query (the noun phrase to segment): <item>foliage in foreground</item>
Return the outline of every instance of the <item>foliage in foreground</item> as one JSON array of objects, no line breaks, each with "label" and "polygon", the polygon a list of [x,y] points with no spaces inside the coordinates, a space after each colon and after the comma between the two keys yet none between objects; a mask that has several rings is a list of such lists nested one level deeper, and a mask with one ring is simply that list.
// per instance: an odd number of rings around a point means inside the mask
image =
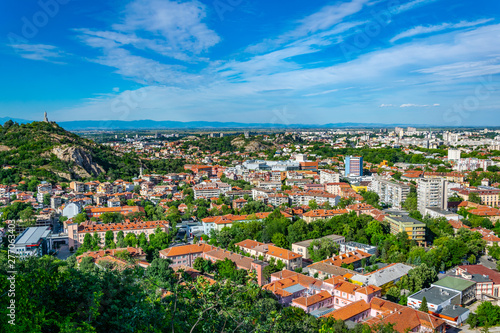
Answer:
[{"label": "foliage in foreground", "polygon": [[[80,265],[79,269],[74,267],[74,261],[61,261],[48,256],[41,258],[32,258],[17,262],[16,289],[16,326],[9,325],[6,306],[10,300],[7,292],[0,294],[0,326],[3,332],[118,332],[290,332],[348,332],[344,322],[316,318],[295,307],[282,308],[273,297],[250,280],[241,286],[228,281],[211,285],[201,279],[193,280],[185,274],[178,276],[166,265],[159,264],[145,274],[142,269],[110,270],[100,270],[91,265]],[[8,290],[6,254],[2,253],[0,260],[0,288]],[[354,332],[370,332],[369,327],[358,325]],[[386,326],[383,331],[392,332]]]}]

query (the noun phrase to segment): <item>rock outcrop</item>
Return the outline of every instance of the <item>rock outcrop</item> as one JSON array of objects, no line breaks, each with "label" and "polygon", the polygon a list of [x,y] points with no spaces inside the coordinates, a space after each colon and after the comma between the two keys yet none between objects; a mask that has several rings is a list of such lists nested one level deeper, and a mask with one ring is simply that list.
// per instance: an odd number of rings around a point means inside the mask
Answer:
[{"label": "rock outcrop", "polygon": [[61,160],[67,162],[72,162],[74,166],[72,171],[79,177],[84,177],[97,176],[100,174],[105,172],[104,168],[98,164],[92,161],[91,155],[83,149],[81,148],[63,145],[53,148],[51,152],[57,157]]}]

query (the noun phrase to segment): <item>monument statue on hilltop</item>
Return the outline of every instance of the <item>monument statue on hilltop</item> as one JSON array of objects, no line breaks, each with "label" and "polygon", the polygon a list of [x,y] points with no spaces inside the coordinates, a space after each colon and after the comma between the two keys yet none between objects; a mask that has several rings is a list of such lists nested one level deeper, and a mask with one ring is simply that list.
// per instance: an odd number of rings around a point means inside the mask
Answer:
[{"label": "monument statue on hilltop", "polygon": [[43,123],[44,122],[49,122],[48,118],[47,117],[47,113],[45,110],[44,115]]}]

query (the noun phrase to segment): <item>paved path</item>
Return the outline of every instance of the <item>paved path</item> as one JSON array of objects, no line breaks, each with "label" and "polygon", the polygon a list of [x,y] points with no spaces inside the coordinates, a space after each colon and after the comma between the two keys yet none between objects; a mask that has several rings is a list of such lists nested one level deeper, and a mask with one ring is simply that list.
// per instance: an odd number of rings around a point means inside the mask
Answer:
[{"label": "paved path", "polygon": [[66,260],[68,257],[72,255],[69,250],[69,246],[67,245],[61,245],[59,249],[58,248],[57,258],[62,260]]}]

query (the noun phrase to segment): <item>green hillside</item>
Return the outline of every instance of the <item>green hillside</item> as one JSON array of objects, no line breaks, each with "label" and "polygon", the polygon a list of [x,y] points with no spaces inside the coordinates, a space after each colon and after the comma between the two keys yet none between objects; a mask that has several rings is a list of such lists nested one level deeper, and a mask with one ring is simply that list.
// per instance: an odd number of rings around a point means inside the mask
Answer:
[{"label": "green hillside", "polygon": [[0,129],[0,181],[4,184],[17,183],[24,177],[32,176],[50,181],[64,181],[78,179],[84,180],[89,179],[97,179],[101,180],[122,178],[128,180],[138,174],[141,163],[146,170],[162,172],[177,171],[182,164],[180,160],[170,160],[152,161],[142,160],[133,153],[120,153],[107,146],[101,145],[65,130],[55,123],[35,122],[20,125],[8,120]]}]

